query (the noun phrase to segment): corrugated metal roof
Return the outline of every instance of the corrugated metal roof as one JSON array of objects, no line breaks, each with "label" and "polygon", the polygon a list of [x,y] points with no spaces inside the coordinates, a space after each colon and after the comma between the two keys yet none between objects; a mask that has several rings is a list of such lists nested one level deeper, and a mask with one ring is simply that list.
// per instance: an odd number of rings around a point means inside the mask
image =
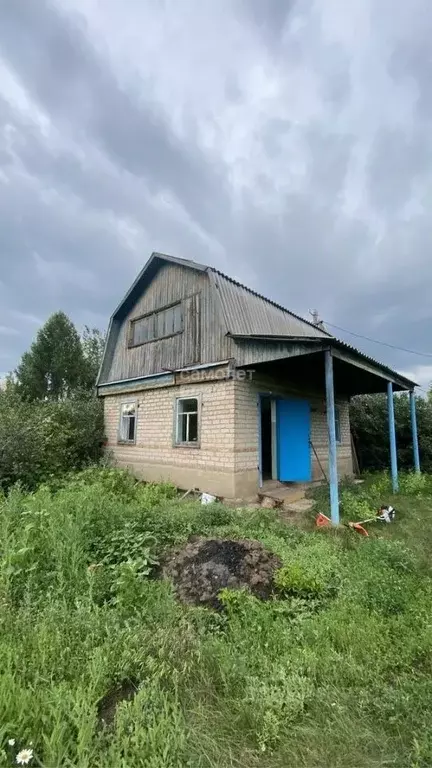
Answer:
[{"label": "corrugated metal roof", "polygon": [[372,364],[391,374],[412,387],[418,386],[417,383],[412,381],[388,366],[378,361],[362,351],[346,342],[335,337],[332,344],[356,355],[359,356]]},{"label": "corrugated metal roof", "polygon": [[[213,267],[192,261],[154,252],[115,311],[110,321],[109,337],[114,334],[113,322],[116,317],[135,297],[142,289],[142,284],[145,279],[151,278],[154,269],[161,262],[165,261],[175,263],[193,269],[210,273],[214,279],[214,284],[220,298],[227,333],[233,336],[278,338],[301,339],[315,341],[327,339],[335,345],[363,358],[372,364],[397,376],[408,384],[416,387],[414,383],[347,343],[335,337],[330,333],[226,275]],[[99,379],[107,356],[108,338]]]},{"label": "corrugated metal roof", "polygon": [[[407,385],[413,386],[418,386],[417,383],[409,379],[388,366],[378,361],[357,348],[344,341],[333,336],[327,338],[329,347],[338,348],[349,352],[385,372],[396,378]],[[312,336],[301,336],[297,338],[290,335],[281,336],[277,336],[258,334],[231,334],[234,339],[256,341],[280,342],[285,341],[290,343],[301,342],[306,344],[308,343],[316,345],[320,348],[325,344],[325,339]]]},{"label": "corrugated metal roof", "polygon": [[301,338],[312,340],[319,339],[326,339],[333,340],[333,344],[366,360],[372,364],[394,375],[409,385],[417,386],[416,383],[399,374],[388,366],[383,364],[346,342],[339,339],[311,322],[304,319],[269,299],[241,284],[218,270],[209,268],[217,277],[217,284],[230,334],[234,336],[285,336]]},{"label": "corrugated metal roof", "polygon": [[157,252],[153,252],[151,256],[114,312],[113,317],[119,314],[126,304],[133,300],[142,288],[142,282],[148,277],[152,277],[154,268],[164,261],[181,265],[191,269],[212,273],[218,290],[226,323],[228,332],[240,334],[252,334],[256,333],[274,335],[315,336],[319,338],[330,338],[331,334],[319,328],[311,322],[304,319],[278,304],[238,282],[211,266]]},{"label": "corrugated metal roof", "polygon": [[220,271],[210,267],[209,270],[215,275],[215,284],[219,293],[228,332],[234,334],[255,335],[253,334],[268,335],[299,336],[323,338],[330,338],[331,334],[254,291],[235,281]]}]

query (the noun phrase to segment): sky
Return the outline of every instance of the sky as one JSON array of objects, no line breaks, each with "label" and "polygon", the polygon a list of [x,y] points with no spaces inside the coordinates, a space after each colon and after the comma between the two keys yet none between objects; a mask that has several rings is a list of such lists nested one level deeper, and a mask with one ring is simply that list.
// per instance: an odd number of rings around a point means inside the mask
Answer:
[{"label": "sky", "polygon": [[427,387],[432,378],[432,219],[430,212],[432,193],[432,5],[426,0],[234,0],[4,0],[0,14],[0,373],[13,369],[50,313],[62,308],[81,330],[85,324],[104,329],[112,312],[153,250],[210,264],[303,316],[315,308],[323,320],[361,335],[424,353],[415,355],[359,339],[328,326],[336,334]]}]

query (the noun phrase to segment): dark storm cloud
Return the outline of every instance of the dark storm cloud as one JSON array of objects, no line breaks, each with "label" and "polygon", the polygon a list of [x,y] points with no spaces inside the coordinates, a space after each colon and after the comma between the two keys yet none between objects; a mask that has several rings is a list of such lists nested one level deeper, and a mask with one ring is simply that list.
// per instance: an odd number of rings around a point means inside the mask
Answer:
[{"label": "dark storm cloud", "polygon": [[210,227],[214,219],[212,214],[215,201],[222,216],[226,205],[223,193],[223,180],[209,164],[196,146],[188,147],[179,143],[167,124],[158,113],[157,105],[148,100],[149,85],[144,82],[139,84],[139,89],[129,91],[121,88],[106,62],[102,62],[86,37],[85,28],[75,20],[61,14],[48,2],[30,3],[26,0],[15,0],[2,8],[2,22],[0,26],[0,43],[2,50],[30,93],[55,120],[67,131],[74,130],[92,139],[105,150],[112,159],[131,174],[145,176],[147,181],[157,190],[168,188],[176,193],[190,214]]},{"label": "dark storm cloud", "polygon": [[423,126],[418,126],[410,133],[399,128],[383,129],[377,133],[371,152],[369,164],[369,176],[368,180],[370,201],[377,209],[382,210],[388,215],[396,215],[412,194],[412,184],[423,175],[425,168],[429,166],[432,158],[432,143]]},{"label": "dark storm cloud", "polygon": [[241,0],[242,9],[245,14],[259,30],[269,44],[273,46],[281,41],[287,21],[292,11],[296,4],[294,0],[286,0],[282,2],[279,0],[268,0],[266,3],[261,0]]},{"label": "dark storm cloud", "polygon": [[[300,313],[317,307],[327,321],[394,344],[430,351],[431,227],[428,212],[431,188],[432,114],[430,46],[432,11],[427,0],[414,0],[413,11],[385,0],[377,5],[373,0],[288,2],[251,0],[195,1],[135,4],[14,0],[0,9],[0,62],[12,76],[11,82],[0,80],[0,223],[2,238],[0,285],[0,372],[12,368],[42,319],[61,306],[78,322],[103,325],[152,249],[210,262]],[[429,362],[346,336],[370,354],[407,371]],[[134,47],[130,29],[142,30],[142,44]],[[210,45],[212,33],[218,36],[216,49]],[[153,34],[159,45],[146,45]]]}]

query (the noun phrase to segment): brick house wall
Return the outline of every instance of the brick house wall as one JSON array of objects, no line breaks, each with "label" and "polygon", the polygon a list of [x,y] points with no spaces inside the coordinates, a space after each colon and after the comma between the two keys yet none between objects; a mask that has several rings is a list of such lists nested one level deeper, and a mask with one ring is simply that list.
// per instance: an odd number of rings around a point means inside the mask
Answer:
[{"label": "brick house wall", "polygon": [[[258,456],[257,393],[268,392],[283,396],[297,396],[306,398],[312,403],[311,439],[325,472],[328,473],[328,442],[324,395],[296,391],[266,377],[240,380],[223,378],[161,387],[125,394],[111,394],[104,397],[106,445],[118,466],[130,468],[136,476],[148,481],[170,481],[182,489],[194,487],[221,496],[243,498],[252,497],[258,490]],[[176,397],[196,397],[200,399],[199,447],[175,446],[173,442],[175,403]],[[337,401],[340,411],[341,443],[338,447],[338,468],[341,477],[352,474],[352,461],[348,401]],[[137,402],[136,444],[117,444],[121,403]],[[322,479],[322,472],[315,455],[311,452],[313,479]]]},{"label": "brick house wall", "polygon": [[[235,380],[235,448],[236,496],[251,495],[257,487],[257,470],[259,459],[259,453],[257,423],[257,397],[259,393],[268,393],[276,396],[299,397],[309,400],[311,404],[311,440],[319,460],[311,447],[312,473],[313,480],[323,479],[320,462],[328,478],[328,443],[327,420],[324,394],[297,390],[270,377],[254,375],[251,381],[247,380]],[[337,399],[335,404],[339,407],[341,440],[337,447],[338,470],[340,477],[351,476],[353,472],[348,400]]]},{"label": "brick house wall", "polygon": [[[118,466],[130,468],[136,476],[148,481],[170,481],[181,488],[198,487],[202,490],[219,495],[233,497],[235,493],[234,484],[234,382],[228,379],[179,385],[147,390],[128,395],[109,395],[104,398],[105,426],[107,446]],[[199,447],[173,445],[175,403],[176,397],[198,397],[200,401]],[[134,401],[138,404],[137,413],[136,444],[117,444],[120,409],[121,403]]]}]

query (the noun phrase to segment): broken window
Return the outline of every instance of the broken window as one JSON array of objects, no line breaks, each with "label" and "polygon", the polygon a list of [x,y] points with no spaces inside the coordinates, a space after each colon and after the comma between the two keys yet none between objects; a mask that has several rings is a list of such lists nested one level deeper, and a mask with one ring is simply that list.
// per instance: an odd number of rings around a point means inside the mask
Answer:
[{"label": "broken window", "polygon": [[198,444],[198,398],[179,398],[176,402],[176,444]]},{"label": "broken window", "polygon": [[119,431],[119,442],[129,442],[134,443],[136,439],[136,402],[129,402],[121,404]]}]

